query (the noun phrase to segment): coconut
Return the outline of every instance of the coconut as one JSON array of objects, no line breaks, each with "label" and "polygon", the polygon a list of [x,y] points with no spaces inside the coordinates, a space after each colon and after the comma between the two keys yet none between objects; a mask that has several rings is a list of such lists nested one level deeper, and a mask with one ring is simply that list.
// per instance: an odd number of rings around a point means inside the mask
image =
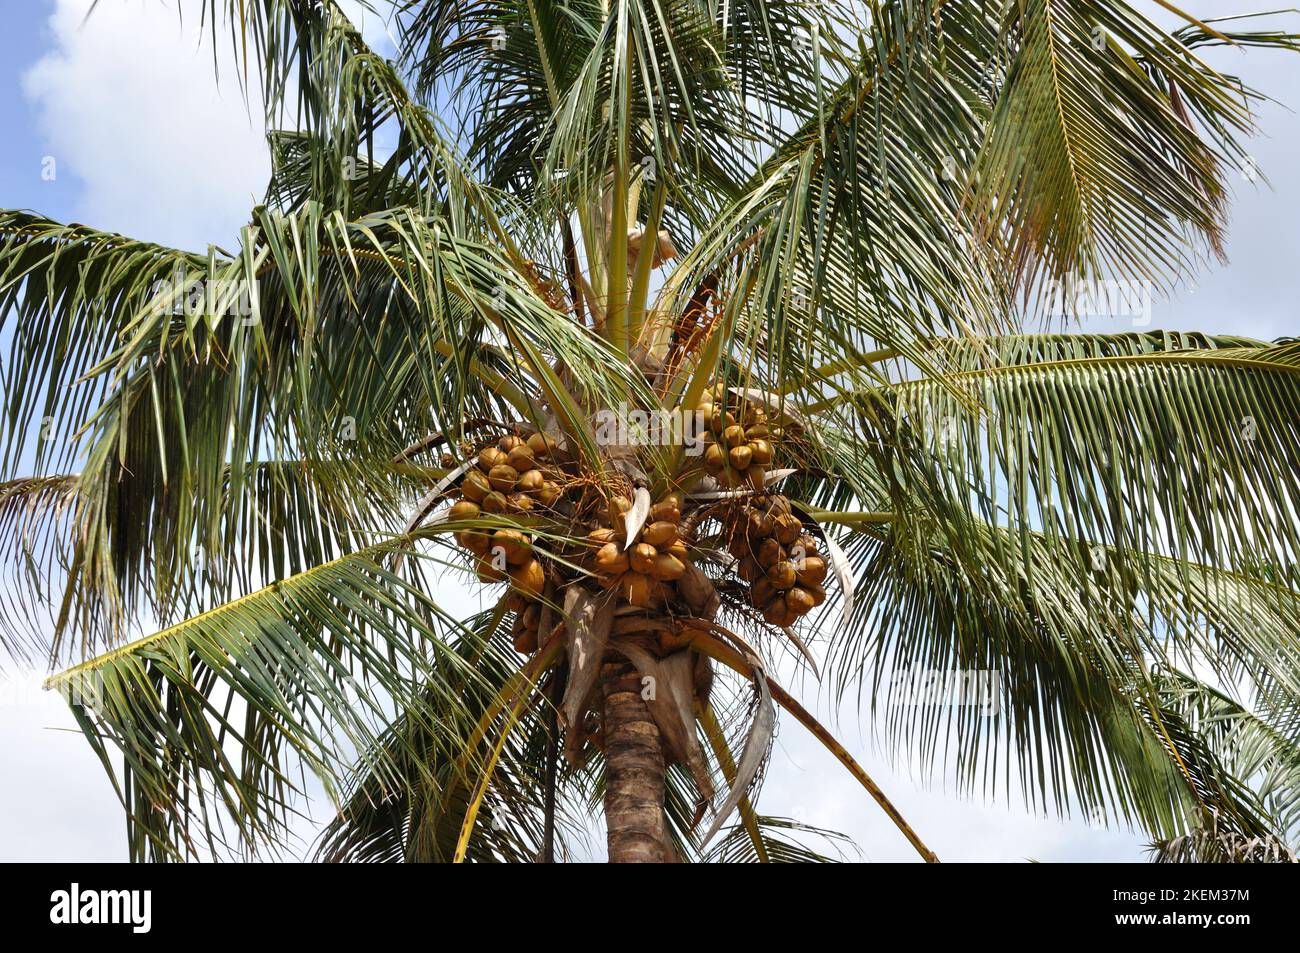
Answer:
[{"label": "coconut", "polygon": [[804,558],[798,566],[797,571],[797,579],[800,585],[806,585],[819,586],[825,579],[827,575],[827,564],[820,556],[812,555]]},{"label": "coconut", "polygon": [[489,482],[480,470],[470,469],[465,475],[460,487],[461,493],[464,498],[473,502],[480,502],[491,490]]},{"label": "coconut", "polygon": [[712,474],[722,470],[726,464],[726,455],[722,448],[717,443],[712,443],[707,446],[704,455],[704,465]]},{"label": "coconut", "polygon": [[819,585],[801,584],[800,587],[809,593],[813,601],[814,606],[819,606],[825,602],[827,596],[824,588]]},{"label": "coconut", "polygon": [[608,517],[611,524],[618,525],[622,525],[623,521],[623,516],[631,509],[632,503],[627,497],[620,495],[616,495],[609,500],[608,507]]},{"label": "coconut", "polygon": [[664,551],[685,562],[688,555],[688,547],[686,541],[679,537],[672,542]]},{"label": "coconut", "polygon": [[501,451],[508,454],[520,446],[524,444],[524,440],[516,435],[512,434],[501,437],[497,445]]},{"label": "coconut", "polygon": [[608,527],[600,527],[590,532],[587,537],[589,541],[593,546],[600,547],[608,543],[618,542],[619,538],[619,534],[612,528]]},{"label": "coconut", "polygon": [[540,562],[534,558],[527,561],[510,571],[511,585],[520,593],[529,598],[536,598],[541,595],[545,584],[545,572]]},{"label": "coconut", "polygon": [[506,492],[514,488],[519,476],[518,470],[505,463],[494,465],[489,471],[488,478],[492,488],[502,492]]},{"label": "coconut", "polygon": [[784,553],[780,545],[774,537],[767,537],[761,541],[755,552],[755,556],[760,565],[767,569],[784,558]]},{"label": "coconut", "polygon": [[482,555],[487,552],[489,545],[489,538],[483,533],[464,531],[455,532],[455,538],[462,547],[477,555]]},{"label": "coconut", "polygon": [[636,572],[629,572],[620,577],[620,589],[625,600],[634,606],[647,607],[651,604],[654,593],[654,581],[649,576]]},{"label": "coconut", "polygon": [[476,519],[480,514],[480,508],[478,504],[474,502],[466,500],[462,500],[452,505],[448,512],[448,519],[452,521],[462,521]]},{"label": "coconut", "polygon": [[509,502],[505,494],[491,490],[482,500],[481,505],[484,512],[492,514],[498,514],[506,512],[509,506]]},{"label": "coconut", "polygon": [[786,592],[786,600],[788,608],[793,612],[802,615],[812,610],[817,603],[809,591],[797,586]]},{"label": "coconut", "polygon": [[535,652],[539,646],[538,629],[520,628],[513,633],[512,642],[514,649],[523,655],[529,655]]},{"label": "coconut", "polygon": [[517,482],[518,489],[524,492],[534,493],[540,490],[545,482],[544,476],[541,470],[535,468],[522,471]]},{"label": "coconut", "polygon": [[656,555],[652,568],[652,575],[657,579],[663,581],[672,581],[680,577],[685,571],[685,564],[670,553],[664,552]]},{"label": "coconut", "polygon": [[722,435],[724,441],[729,449],[738,447],[745,442],[745,434],[743,429],[738,425],[733,424],[725,428]]},{"label": "coconut", "polygon": [[547,459],[551,454],[552,443],[541,431],[531,434],[527,439],[526,444],[531,451],[535,459]]},{"label": "coconut", "polygon": [[709,417],[709,429],[716,434],[721,434],[729,427],[736,425],[736,418],[729,412],[715,407],[714,411]]},{"label": "coconut", "polygon": [[766,466],[760,465],[752,463],[745,471],[745,480],[753,491],[761,491],[765,485],[766,481]]},{"label": "coconut", "polygon": [[751,441],[766,440],[770,435],[771,431],[766,421],[757,422],[746,428],[746,437]]},{"label": "coconut", "polygon": [[789,614],[785,596],[777,595],[763,606],[763,618],[769,623],[776,626],[784,626],[789,624],[786,620]]},{"label": "coconut", "polygon": [[782,559],[768,568],[766,578],[777,590],[789,590],[796,583],[796,572],[792,562]]},{"label": "coconut", "polygon": [[491,557],[480,555],[475,559],[474,568],[479,581],[486,583],[502,582],[506,577],[506,572],[498,567]]},{"label": "coconut", "polygon": [[536,498],[539,503],[546,507],[553,506],[559,499],[561,495],[560,487],[556,483],[549,481],[544,481],[542,485],[536,492]]},{"label": "coconut", "polygon": [[790,513],[786,513],[776,518],[775,523],[776,537],[782,544],[789,545],[798,540],[803,531],[802,524],[798,517]]},{"label": "coconut", "polygon": [[751,463],[752,453],[748,445],[742,444],[730,449],[728,456],[729,462],[732,467],[739,470],[746,470]]},{"label": "coconut", "polygon": [[637,543],[628,550],[632,569],[639,573],[647,574],[651,572],[655,563],[655,558],[659,554],[653,545],[646,543]]},{"label": "coconut", "polygon": [[502,529],[495,532],[491,539],[491,551],[495,552],[499,549],[509,565],[520,565],[532,557],[530,542],[525,534],[516,530],[508,529]]},{"label": "coconut", "polygon": [[737,573],[746,583],[753,583],[758,579],[765,576],[765,571],[753,557],[746,557],[741,559],[737,567]]},{"label": "coconut", "polygon": [[630,562],[628,554],[620,550],[617,543],[610,542],[604,545],[595,555],[595,565],[600,573],[615,575],[625,572],[629,568]]},{"label": "coconut", "polygon": [[664,500],[653,505],[650,510],[649,517],[652,522],[666,522],[674,524],[680,522],[681,512],[679,506],[675,500]]},{"label": "coconut", "polygon": [[531,449],[524,443],[509,452],[506,462],[521,473],[535,468],[537,464]]},{"label": "coconut", "polygon": [[496,466],[505,464],[508,458],[506,453],[495,447],[487,447],[479,452],[478,459],[478,467],[485,472],[489,472]]},{"label": "coconut", "polygon": [[755,541],[773,535],[774,527],[772,519],[766,515],[753,511],[748,512],[746,532],[750,539]]},{"label": "coconut", "polygon": [[756,580],[751,589],[751,603],[757,608],[761,608],[769,602],[774,596],[778,594],[774,586],[763,576]]},{"label": "coconut", "polygon": [[[771,463],[773,458],[773,448],[771,443],[765,439],[760,438],[758,439],[752,439],[748,445],[751,452],[752,463],[767,465]],[[748,431],[747,437],[751,435]]]},{"label": "coconut", "polygon": [[677,529],[675,524],[661,519],[648,525],[642,530],[641,537],[642,542],[661,548],[670,544],[676,537]]}]

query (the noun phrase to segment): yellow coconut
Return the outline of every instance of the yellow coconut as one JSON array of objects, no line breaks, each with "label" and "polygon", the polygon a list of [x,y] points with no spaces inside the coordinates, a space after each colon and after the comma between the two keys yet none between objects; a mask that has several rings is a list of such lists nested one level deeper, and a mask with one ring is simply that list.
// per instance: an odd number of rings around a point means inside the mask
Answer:
[{"label": "yellow coconut", "polygon": [[745,434],[743,429],[738,425],[732,425],[727,427],[723,432],[723,441],[729,449],[737,447],[741,445],[745,442]]},{"label": "yellow coconut", "polygon": [[544,475],[541,470],[535,468],[522,471],[517,482],[517,486],[520,491],[534,493],[540,490],[545,482]]},{"label": "yellow coconut", "polygon": [[763,606],[763,617],[768,623],[778,626],[784,626],[788,624],[786,620],[789,612],[784,595],[778,595]]},{"label": "yellow coconut", "polygon": [[544,481],[541,487],[536,491],[535,496],[540,504],[547,507],[553,506],[559,499],[561,495],[560,487],[555,483],[551,481]]},{"label": "yellow coconut", "polygon": [[751,463],[752,453],[748,445],[742,444],[730,449],[728,456],[729,463],[732,467],[738,470],[745,470]]},{"label": "yellow coconut", "polygon": [[752,439],[748,445],[751,451],[752,462],[758,464],[767,465],[771,463],[773,458],[773,450],[772,445],[768,440],[760,438],[761,439]]},{"label": "yellow coconut", "polygon": [[489,482],[482,472],[478,470],[470,469],[465,475],[460,488],[464,498],[473,502],[480,502],[491,490]]},{"label": "yellow coconut", "polygon": [[541,562],[534,558],[527,561],[510,571],[511,585],[519,592],[527,598],[537,598],[542,594],[545,584],[545,572]]},{"label": "yellow coconut", "polygon": [[737,567],[737,573],[746,583],[752,583],[761,577],[765,576],[766,572],[753,557],[746,557],[741,559]]},{"label": "yellow coconut", "polygon": [[630,565],[628,554],[622,551],[616,543],[611,542],[604,545],[597,552],[595,558],[595,566],[599,572],[609,575],[616,575],[627,571]]},{"label": "yellow coconut", "polygon": [[455,533],[455,538],[462,547],[477,555],[482,555],[487,552],[489,545],[489,537],[482,533],[467,531],[459,531]]},{"label": "yellow coconut", "polygon": [[680,578],[685,571],[685,564],[670,553],[664,552],[656,556],[653,563],[652,574],[655,578],[661,581],[671,581]]},{"label": "yellow coconut", "polygon": [[802,524],[798,517],[790,513],[779,516],[775,521],[776,537],[782,544],[789,545],[798,540],[803,531]]},{"label": "yellow coconut", "polygon": [[535,459],[547,459],[551,454],[551,450],[552,442],[541,432],[535,432],[529,436],[526,442]]},{"label": "yellow coconut", "polygon": [[660,520],[645,526],[641,534],[641,541],[649,545],[662,548],[672,543],[677,534],[676,524],[664,520]]},{"label": "yellow coconut", "polygon": [[654,504],[650,510],[649,517],[652,522],[658,522],[662,521],[675,524],[680,521],[681,512],[676,500],[665,500]]},{"label": "yellow coconut", "polygon": [[810,611],[815,607],[816,603],[811,593],[805,589],[797,586],[786,592],[786,601],[789,611],[802,615]]},{"label": "yellow coconut", "polygon": [[536,460],[530,448],[525,444],[521,444],[510,451],[507,457],[506,463],[521,473],[536,468]]},{"label": "yellow coconut", "polygon": [[794,566],[789,560],[781,560],[768,568],[766,578],[777,590],[789,590],[796,583],[796,574]]},{"label": "yellow coconut", "polygon": [[520,565],[531,558],[531,550],[529,538],[522,532],[511,529],[499,529],[492,535],[490,550],[494,552],[499,550],[510,565]]},{"label": "yellow coconut", "polygon": [[649,576],[636,572],[629,572],[620,577],[620,589],[624,599],[630,604],[640,607],[647,607],[652,603],[654,592],[654,581]]},{"label": "yellow coconut", "polygon": [[480,555],[475,559],[474,566],[477,577],[481,582],[490,583],[503,581],[506,577],[506,571],[498,568],[496,563],[490,556]]},{"label": "yellow coconut", "polygon": [[599,547],[609,543],[617,542],[621,536],[613,528],[607,527],[600,527],[590,532],[587,538],[592,545]]},{"label": "yellow coconut", "polygon": [[452,521],[463,521],[475,519],[480,515],[480,508],[478,504],[472,501],[466,500],[462,500],[452,505],[448,512],[448,519]]},{"label": "yellow coconut", "polygon": [[714,443],[707,446],[704,455],[704,464],[706,468],[710,472],[715,474],[723,469],[726,464],[727,459],[726,454],[720,445]]},{"label": "yellow coconut", "polygon": [[489,482],[494,490],[508,492],[514,488],[519,476],[518,470],[502,462],[492,467],[488,474]]},{"label": "yellow coconut", "polygon": [[654,546],[647,543],[637,543],[628,550],[632,569],[639,573],[647,574],[652,571],[658,551]]},{"label": "yellow coconut", "polygon": [[510,495],[509,500],[511,509],[522,513],[531,511],[534,507],[535,503],[534,499],[526,493],[522,492],[518,492]]},{"label": "yellow coconut", "polygon": [[508,458],[507,454],[496,447],[486,447],[478,453],[478,467],[485,472],[490,472],[494,466],[505,464]]},{"label": "yellow coconut", "polygon": [[778,592],[765,576],[756,580],[751,589],[751,604],[756,608],[761,608],[767,604]]},{"label": "yellow coconut", "polygon": [[664,551],[674,556],[685,563],[688,555],[688,547],[686,541],[679,537],[672,542]]},{"label": "yellow coconut", "polygon": [[827,575],[827,566],[825,560],[818,556],[806,556],[797,567],[797,579],[800,585],[820,585],[825,579]]},{"label": "yellow coconut", "polygon": [[536,651],[539,646],[538,629],[521,628],[515,630],[512,640],[513,646],[517,652],[526,655],[530,655]]},{"label": "yellow coconut", "polygon": [[492,514],[498,514],[506,512],[509,507],[509,502],[505,494],[491,490],[482,500],[481,505],[484,512]]},{"label": "yellow coconut", "polygon": [[764,488],[766,481],[766,467],[762,465],[752,463],[745,471],[745,479],[750,488],[755,491],[759,491]]},{"label": "yellow coconut", "polygon": [[760,542],[754,554],[760,565],[767,569],[783,559],[784,553],[780,545],[774,537],[767,537]]}]

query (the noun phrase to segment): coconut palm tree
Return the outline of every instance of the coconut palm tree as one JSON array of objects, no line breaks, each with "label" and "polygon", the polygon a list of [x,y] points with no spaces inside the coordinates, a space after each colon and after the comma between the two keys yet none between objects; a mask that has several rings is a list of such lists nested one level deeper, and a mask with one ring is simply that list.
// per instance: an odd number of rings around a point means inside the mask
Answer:
[{"label": "coconut palm tree", "polygon": [[[319,785],[338,808],[313,850],[323,860],[528,861],[572,857],[602,803],[610,861],[815,861],[842,848],[839,835],[759,813],[755,801],[780,710],[820,739],[928,861],[934,852],[782,680],[857,700],[891,751],[965,791],[1146,830],[1160,859],[1286,859],[1300,832],[1300,343],[1144,329],[1149,303],[1222,249],[1230,179],[1254,169],[1244,145],[1260,95],[1200,57],[1213,44],[1295,49],[1299,38],[1248,18],[1204,22],[1160,2],[1112,0],[738,0],[434,0],[396,4],[394,62],[375,54],[333,0],[205,0],[205,24],[232,37],[245,89],[264,89],[274,174],[233,250],[181,251],[21,211],[0,212],[0,320],[4,321],[6,646],[17,659],[45,658],[124,805],[132,858],[162,860],[293,850],[304,791]],[[1134,325],[1113,334],[1072,331],[1072,318],[1125,307]],[[449,585],[471,579],[479,611]]]}]

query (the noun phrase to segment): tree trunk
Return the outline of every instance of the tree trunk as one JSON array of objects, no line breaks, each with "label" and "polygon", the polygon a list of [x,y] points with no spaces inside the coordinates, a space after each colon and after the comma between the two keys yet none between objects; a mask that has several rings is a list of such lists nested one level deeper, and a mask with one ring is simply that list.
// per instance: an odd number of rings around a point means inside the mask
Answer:
[{"label": "tree trunk", "polygon": [[615,651],[606,655],[601,675],[604,709],[603,723],[606,769],[604,802],[607,828],[608,861],[612,863],[668,863],[673,857],[664,811],[665,785],[665,766],[660,733],[641,695],[641,684],[636,669]]}]

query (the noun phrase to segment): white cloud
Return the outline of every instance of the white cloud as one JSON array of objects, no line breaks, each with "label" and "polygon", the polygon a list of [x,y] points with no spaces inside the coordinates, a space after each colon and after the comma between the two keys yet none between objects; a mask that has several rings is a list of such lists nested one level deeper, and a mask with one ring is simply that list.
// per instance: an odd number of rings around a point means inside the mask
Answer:
[{"label": "white cloud", "polygon": [[59,176],[72,175],[84,186],[77,207],[78,218],[93,226],[199,251],[214,242],[229,248],[264,191],[270,168],[259,102],[245,103],[237,84],[237,67],[229,42],[218,32],[217,61],[222,77],[220,88],[215,80],[211,34],[201,33],[197,5],[191,0],[182,2],[183,20],[174,10],[160,4],[100,3],[87,20],[91,0],[57,0],[49,25],[55,46],[24,76],[24,89],[37,108],[46,149],[57,159]]}]

